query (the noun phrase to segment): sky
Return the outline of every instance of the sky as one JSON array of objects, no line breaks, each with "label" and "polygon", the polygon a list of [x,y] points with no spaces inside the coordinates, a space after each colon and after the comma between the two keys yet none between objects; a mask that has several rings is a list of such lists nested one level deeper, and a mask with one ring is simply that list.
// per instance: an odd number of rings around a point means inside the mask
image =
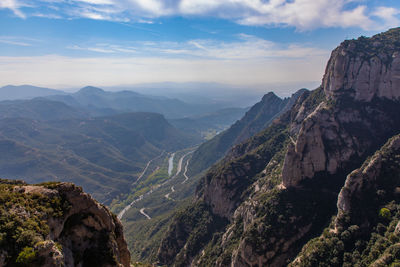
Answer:
[{"label": "sky", "polygon": [[108,87],[152,83],[218,83],[250,90],[260,90],[289,87],[294,91],[300,88],[319,84],[331,52],[342,40],[375,34],[400,25],[400,0],[394,0],[99,0],[0,0],[0,86],[28,84],[53,88],[77,88],[89,85]]}]

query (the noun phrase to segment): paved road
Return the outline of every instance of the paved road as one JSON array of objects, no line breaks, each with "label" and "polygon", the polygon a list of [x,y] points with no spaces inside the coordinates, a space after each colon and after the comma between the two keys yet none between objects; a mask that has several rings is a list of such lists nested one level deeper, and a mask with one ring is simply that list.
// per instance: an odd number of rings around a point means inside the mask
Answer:
[{"label": "paved road", "polygon": [[[169,179],[161,184],[156,185],[151,188],[151,190],[141,195],[131,202],[131,203],[124,207],[124,209],[117,215],[118,219],[122,219],[124,215],[136,202],[140,201],[145,197],[151,194],[156,190],[162,186],[166,185],[170,180],[174,178],[180,173],[182,169],[183,159],[188,155],[194,152],[196,150],[194,150],[185,154],[180,158],[176,174],[170,179]],[[163,155],[164,152],[157,157],[148,162],[148,163],[145,169],[142,173],[140,177],[141,179],[144,174],[152,161],[159,157]],[[185,180],[183,183],[185,182],[189,179],[186,174],[189,161],[190,160],[188,160],[185,167],[185,173],[184,171]],[[151,217],[144,213],[144,208],[139,212],[143,215],[147,217],[145,218],[151,219]],[[172,185],[171,189],[171,193],[176,191]],[[164,196],[167,197],[165,198],[170,199],[168,194]]]},{"label": "paved road", "polygon": [[141,208],[143,209],[140,209],[140,213],[144,216],[149,220],[152,218],[147,214],[144,212],[145,208]]},{"label": "paved road", "polygon": [[174,192],[175,192],[174,186],[171,187],[171,192],[165,195],[165,199],[166,198],[170,200],[172,200],[172,198],[170,198],[170,194]]},{"label": "paved road", "polygon": [[189,177],[186,175],[189,162],[190,162],[190,158],[189,161],[188,159],[185,166],[185,170],[183,174],[185,178],[185,180],[181,183],[184,184],[188,179],[189,181]]},{"label": "paved road", "polygon": [[146,172],[151,163],[151,162],[160,157],[164,154],[164,150],[160,155],[154,158],[149,161],[141,174],[136,181],[132,183],[132,185],[136,184],[143,176]]}]

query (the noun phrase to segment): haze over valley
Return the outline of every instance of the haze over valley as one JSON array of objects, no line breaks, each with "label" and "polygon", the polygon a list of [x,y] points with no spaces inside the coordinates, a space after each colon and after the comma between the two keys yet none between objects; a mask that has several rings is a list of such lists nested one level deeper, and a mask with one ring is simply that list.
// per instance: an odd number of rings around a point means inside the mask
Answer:
[{"label": "haze over valley", "polygon": [[120,266],[239,266],[400,266],[400,47],[400,4],[395,1],[257,0],[217,1],[179,0],[173,1],[99,0],[49,1],[5,0],[0,5],[0,266]]}]

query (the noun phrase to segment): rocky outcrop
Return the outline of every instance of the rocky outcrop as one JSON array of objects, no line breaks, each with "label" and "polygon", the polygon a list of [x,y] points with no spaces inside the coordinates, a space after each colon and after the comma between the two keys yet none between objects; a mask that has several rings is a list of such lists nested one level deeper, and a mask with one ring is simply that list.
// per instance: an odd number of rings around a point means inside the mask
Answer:
[{"label": "rocky outcrop", "polygon": [[[400,168],[400,134],[389,140],[385,146],[377,152],[360,168],[355,170],[348,175],[344,186],[339,193],[337,205],[338,211],[338,218],[335,226],[340,227],[341,220],[345,215],[350,216],[351,222],[353,224],[368,226],[371,224],[371,217],[375,219],[377,212],[377,203],[382,205],[383,200],[387,199],[392,200],[399,198],[400,194],[400,174],[395,170]],[[365,211],[364,206],[367,205],[372,212]]]},{"label": "rocky outcrop", "polygon": [[[84,193],[81,188],[69,183],[52,183],[40,185],[29,185],[23,184],[13,185],[11,193],[16,197],[30,199],[26,202],[15,203],[16,207],[10,207],[5,212],[14,215],[17,221],[24,220],[32,221],[39,220],[47,230],[40,233],[35,234],[29,230],[31,224],[27,225],[22,224],[20,228],[27,227],[26,233],[34,234],[35,239],[30,238],[25,242],[25,246],[30,247],[32,255],[36,255],[32,259],[24,258],[22,252],[18,255],[17,262],[24,261],[29,262],[29,266],[117,266],[126,267],[130,266],[130,255],[123,234],[122,223],[107,208],[95,200],[88,194]],[[4,264],[12,266],[14,257],[10,256]],[[43,201],[50,203],[51,209],[43,207]],[[10,254],[16,253],[3,248],[2,252]],[[10,194],[7,188],[2,190],[2,195]],[[22,241],[9,240],[18,244]]]},{"label": "rocky outcrop", "polygon": [[[283,115],[263,131],[233,148],[227,156],[210,170],[199,186],[196,201],[205,201],[211,212],[229,220],[223,233],[215,229],[205,245],[195,249],[197,254],[190,263],[194,266],[284,266],[295,258],[308,241],[313,242],[310,256],[313,260],[299,266],[318,266],[318,261],[324,262],[324,256],[340,252],[343,259],[332,257],[332,262],[321,266],[344,266],[337,262],[347,262],[346,245],[364,226],[357,218],[366,223],[365,229],[370,230],[372,225],[377,225],[376,216],[383,203],[388,203],[390,199],[399,200],[396,195],[398,176],[388,185],[387,181],[380,184],[362,174],[358,179],[347,182],[339,198],[339,209],[344,209],[336,224],[349,223],[347,219],[349,211],[351,223],[358,223],[341,236],[332,238],[329,230],[321,240],[311,241],[314,237],[319,236],[336,212],[339,192],[350,172],[360,167],[367,158],[372,155],[391,137],[400,133],[400,98],[400,86],[396,87],[397,79],[397,54],[393,52],[400,47],[400,28],[376,36],[343,42],[332,54],[321,87],[300,97],[291,110]],[[395,231],[400,209],[391,207],[392,212],[397,211],[396,219],[388,229],[388,235]],[[185,239],[180,246],[186,250],[194,251],[191,239]],[[359,187],[366,189],[363,196],[357,200]],[[381,170],[389,169],[397,164],[390,163]],[[198,225],[189,234],[198,235]],[[313,251],[318,251],[320,241],[322,252],[312,255]],[[376,262],[388,262],[388,257],[380,259]],[[388,217],[388,211],[384,209],[382,216]],[[372,190],[375,194],[368,199]],[[393,141],[392,148],[399,141]],[[330,237],[329,243],[323,243]],[[174,261],[177,266],[184,266]],[[383,202],[375,201],[385,198]],[[331,229],[334,236],[335,229]]]},{"label": "rocky outcrop", "polygon": [[394,266],[400,257],[396,252],[400,247],[399,239],[400,229],[399,213],[400,193],[400,135],[396,135],[387,141],[385,145],[380,149],[361,166],[350,173],[347,177],[345,184],[341,190],[337,200],[337,214],[332,221],[329,227],[323,231],[320,237],[313,239],[306,244],[290,266],[313,266],[317,263],[321,266]]},{"label": "rocky outcrop", "polygon": [[[304,112],[297,115],[300,119],[296,118],[291,128],[298,129],[297,140],[289,145],[282,174],[283,182],[286,187],[297,186],[303,181],[315,177],[317,173],[335,174],[341,171],[347,172],[351,167],[351,161],[355,158],[361,158],[371,151],[382,145],[385,140],[397,132],[400,123],[396,115],[396,107],[400,102],[400,58],[396,45],[400,37],[400,29],[395,29],[386,33],[369,38],[360,38],[356,40],[346,41],[333,51],[327,66],[322,85],[325,100],[312,112],[304,116]],[[296,135],[296,130],[291,132]]]},{"label": "rocky outcrop", "polygon": [[347,95],[357,101],[371,101],[374,97],[378,97],[393,100],[400,100],[400,66],[400,53],[398,49],[399,29],[393,29],[389,31],[369,38],[362,37],[355,41],[346,41],[333,51],[327,66],[322,85],[327,96],[333,99],[337,98],[343,95]]}]

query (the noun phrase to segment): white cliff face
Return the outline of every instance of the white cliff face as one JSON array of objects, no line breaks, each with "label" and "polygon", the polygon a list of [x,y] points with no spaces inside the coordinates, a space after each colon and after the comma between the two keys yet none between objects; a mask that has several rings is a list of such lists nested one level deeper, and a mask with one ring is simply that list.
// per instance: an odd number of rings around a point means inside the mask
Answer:
[{"label": "white cliff face", "polygon": [[[391,122],[397,120],[387,113],[383,107],[376,107],[374,99],[378,101],[392,101],[400,104],[400,52],[388,41],[382,41],[379,35],[370,39],[363,38],[356,40],[343,42],[339,47],[334,50],[328,63],[322,83],[322,88],[326,98],[312,113],[307,113],[307,107],[301,107],[292,122],[291,131],[293,141],[288,148],[282,173],[283,184],[287,187],[299,185],[302,180],[313,178],[317,172],[324,172],[328,174],[335,174],[349,163],[353,156],[362,156],[371,146],[375,142],[384,142],[384,133],[394,130]],[[369,135],[370,139],[361,141],[359,136]]]},{"label": "white cliff face", "polygon": [[359,47],[354,41],[340,46],[332,52],[331,58],[328,63],[322,84],[326,95],[330,98],[336,98],[344,94],[350,95],[355,101],[370,101],[375,97],[386,98],[392,100],[396,100],[400,99],[400,51],[393,50],[385,52],[386,48],[382,42],[377,41],[373,43],[374,48],[384,50],[376,54],[362,51],[358,52]]}]

